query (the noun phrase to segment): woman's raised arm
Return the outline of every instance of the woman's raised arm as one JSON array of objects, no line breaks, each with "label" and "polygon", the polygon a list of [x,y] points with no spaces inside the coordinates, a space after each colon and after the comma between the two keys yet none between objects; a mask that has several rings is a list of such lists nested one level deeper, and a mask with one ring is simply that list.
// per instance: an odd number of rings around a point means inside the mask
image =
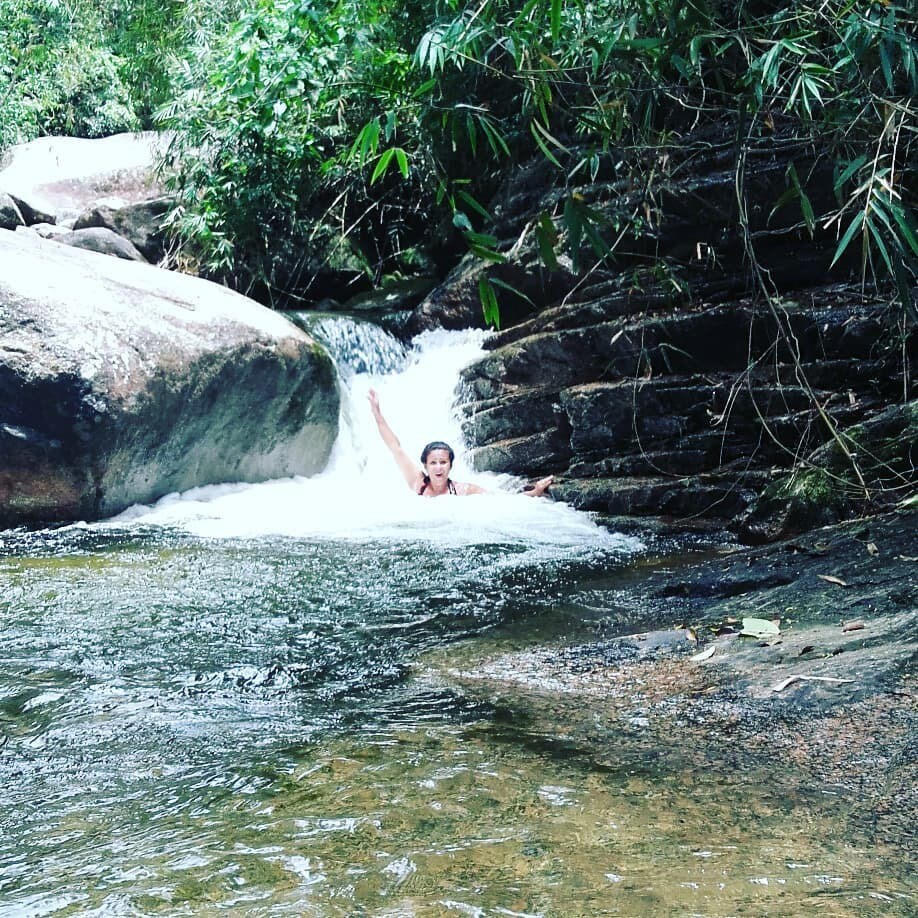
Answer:
[{"label": "woman's raised arm", "polygon": [[402,447],[399,440],[382,414],[379,403],[379,397],[375,390],[370,389],[368,395],[372,413],[376,422],[381,438],[392,454],[408,485],[413,489],[417,487],[421,472]]}]

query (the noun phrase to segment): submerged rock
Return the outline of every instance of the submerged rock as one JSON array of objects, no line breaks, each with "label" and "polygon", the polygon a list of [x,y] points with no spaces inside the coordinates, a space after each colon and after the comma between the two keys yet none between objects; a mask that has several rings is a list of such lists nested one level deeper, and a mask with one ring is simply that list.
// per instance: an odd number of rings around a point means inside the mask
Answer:
[{"label": "submerged rock", "polygon": [[332,361],[313,339],[280,316],[231,291],[202,280],[45,241],[28,234],[0,231],[0,525],[98,518],[115,514],[128,506],[200,485],[316,473],[324,466],[337,433],[339,398]]}]

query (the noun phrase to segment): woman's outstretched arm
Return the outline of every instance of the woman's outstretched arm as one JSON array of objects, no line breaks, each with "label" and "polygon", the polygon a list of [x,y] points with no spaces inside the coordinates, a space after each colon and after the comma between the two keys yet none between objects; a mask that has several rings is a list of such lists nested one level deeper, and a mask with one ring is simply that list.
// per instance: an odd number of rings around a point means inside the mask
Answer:
[{"label": "woman's outstretched arm", "polygon": [[368,396],[372,412],[382,439],[391,452],[409,487],[415,488],[421,475],[418,467],[407,454],[402,447],[399,440],[385,419],[381,412],[378,395],[375,390],[370,389]]},{"label": "woman's outstretched arm", "polygon": [[542,497],[553,482],[553,476],[550,475],[541,479],[533,484],[530,488],[526,489],[521,493],[531,497]]}]

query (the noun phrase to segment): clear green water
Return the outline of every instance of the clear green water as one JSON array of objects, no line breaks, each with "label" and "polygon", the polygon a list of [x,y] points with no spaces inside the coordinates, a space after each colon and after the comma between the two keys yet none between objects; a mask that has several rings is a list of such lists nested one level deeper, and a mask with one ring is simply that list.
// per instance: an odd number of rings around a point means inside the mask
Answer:
[{"label": "clear green water", "polygon": [[569,556],[498,543],[442,552],[415,541],[210,540],[161,529],[92,530],[73,528],[52,533],[0,533],[0,915],[561,915],[908,915],[916,903],[906,875],[887,872],[893,852],[862,849],[845,839],[846,802],[781,765],[705,767],[675,741],[666,750],[611,743],[600,758],[575,754],[485,703],[470,701],[426,674],[428,656],[476,659],[508,639],[590,629],[589,590],[635,559],[609,550]]}]

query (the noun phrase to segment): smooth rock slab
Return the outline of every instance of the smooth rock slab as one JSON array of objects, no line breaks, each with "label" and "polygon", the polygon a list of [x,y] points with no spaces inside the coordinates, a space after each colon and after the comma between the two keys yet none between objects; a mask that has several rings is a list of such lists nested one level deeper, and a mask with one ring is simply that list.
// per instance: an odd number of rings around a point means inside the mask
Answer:
[{"label": "smooth rock slab", "polygon": [[339,397],[333,363],[322,348],[284,318],[227,289],[199,279],[64,246],[26,234],[0,231],[0,526],[112,516],[133,503],[150,502],[166,494],[206,484],[312,474],[323,468],[337,433]]}]

